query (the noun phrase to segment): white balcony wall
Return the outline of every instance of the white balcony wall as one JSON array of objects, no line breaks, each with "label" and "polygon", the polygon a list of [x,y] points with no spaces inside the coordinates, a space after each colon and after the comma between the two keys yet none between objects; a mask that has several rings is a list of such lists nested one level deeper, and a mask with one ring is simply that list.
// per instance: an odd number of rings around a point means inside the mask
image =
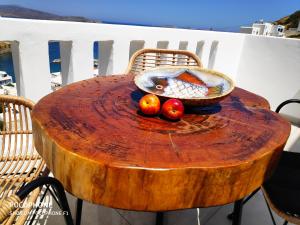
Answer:
[{"label": "white balcony wall", "polygon": [[103,75],[124,73],[131,55],[140,48],[153,48],[184,49],[194,52],[200,57],[204,67],[220,71],[230,76],[236,81],[237,85],[266,97],[270,102],[273,108],[285,99],[294,97],[300,93],[299,87],[300,79],[300,41],[291,39],[255,36],[243,34],[208,31],[165,28],[83,23],[0,18],[0,41],[13,41],[12,50],[18,90],[18,94],[37,101],[43,96],[50,92],[50,72],[48,54],[48,41],[59,41],[61,50],[63,85],[76,81],[93,77],[93,42],[99,42],[99,74]]},{"label": "white balcony wall", "polygon": [[293,39],[247,35],[244,44],[236,80],[237,85],[250,91],[258,94],[268,99],[273,110],[282,102],[290,98],[300,98],[300,40]]},{"label": "white balcony wall", "polygon": [[[129,60],[129,56],[135,51],[142,47],[147,48],[154,48],[161,46],[171,49],[186,49],[193,52],[201,52],[201,59],[205,67],[209,67],[223,72],[234,78],[236,77],[245,35],[220,32],[165,28],[145,27],[118,25],[98,24],[54,21],[49,21],[16,19],[0,18],[0,30],[6,32],[0,32],[0,41],[16,41],[17,44],[13,47],[13,55],[16,77],[18,87],[18,94],[32,99],[36,101],[46,94],[50,92],[50,72],[48,60],[48,49],[47,45],[49,41],[60,41],[60,45],[62,61],[62,67],[63,85],[76,81],[89,78],[93,76],[93,43],[97,40],[100,44],[99,72],[101,75],[112,74],[120,74],[125,71]],[[130,45],[135,41],[142,41],[143,46],[139,44]]]}]

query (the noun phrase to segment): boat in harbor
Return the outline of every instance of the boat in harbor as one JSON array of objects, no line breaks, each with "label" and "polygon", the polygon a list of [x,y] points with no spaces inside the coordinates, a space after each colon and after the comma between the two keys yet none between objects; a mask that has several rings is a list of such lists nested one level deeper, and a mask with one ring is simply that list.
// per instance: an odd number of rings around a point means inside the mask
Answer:
[{"label": "boat in harbor", "polygon": [[61,59],[59,58],[55,59],[51,62],[54,63],[61,63]]},{"label": "boat in harbor", "polygon": [[9,84],[13,82],[12,77],[13,76],[8,75],[6,71],[0,71],[0,85],[5,85]]},{"label": "boat in harbor", "polygon": [[0,94],[9,95],[17,95],[16,83],[13,82],[12,76],[8,75],[6,71],[0,71]]}]

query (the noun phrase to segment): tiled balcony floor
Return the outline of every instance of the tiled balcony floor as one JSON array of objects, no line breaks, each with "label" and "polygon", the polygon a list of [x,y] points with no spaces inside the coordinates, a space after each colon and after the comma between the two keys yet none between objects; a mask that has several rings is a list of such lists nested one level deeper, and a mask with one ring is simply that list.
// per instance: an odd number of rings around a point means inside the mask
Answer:
[{"label": "tiled balcony floor", "polygon": [[[138,213],[121,210],[116,210],[105,207],[98,206],[85,202],[83,203],[82,225],[132,225],[146,225],[155,224],[155,213]],[[265,203],[262,193],[258,192],[245,206],[243,212],[242,225],[273,225]],[[227,219],[227,214],[231,212],[234,205],[231,204],[220,207],[201,209],[200,210],[201,225],[230,225],[231,221]],[[165,220],[165,225],[197,225],[198,221],[197,210],[181,210],[183,211],[167,212]],[[54,225],[65,224],[62,216],[52,216],[54,215],[48,217],[46,224],[45,221],[37,221],[33,224],[43,224]],[[70,206],[74,217],[75,205],[75,200],[72,196],[68,195]],[[278,225],[283,224],[283,220],[274,213]],[[52,210],[58,210],[57,206],[53,200],[54,205]]]}]

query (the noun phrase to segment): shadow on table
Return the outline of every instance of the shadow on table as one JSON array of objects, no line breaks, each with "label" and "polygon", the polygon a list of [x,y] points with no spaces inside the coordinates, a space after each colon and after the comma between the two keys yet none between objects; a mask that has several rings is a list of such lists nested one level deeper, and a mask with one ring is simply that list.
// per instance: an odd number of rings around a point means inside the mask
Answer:
[{"label": "shadow on table", "polygon": [[206,115],[210,115],[215,114],[221,111],[222,110],[222,106],[218,103],[213,105],[207,106],[185,106],[185,114],[191,114]]}]

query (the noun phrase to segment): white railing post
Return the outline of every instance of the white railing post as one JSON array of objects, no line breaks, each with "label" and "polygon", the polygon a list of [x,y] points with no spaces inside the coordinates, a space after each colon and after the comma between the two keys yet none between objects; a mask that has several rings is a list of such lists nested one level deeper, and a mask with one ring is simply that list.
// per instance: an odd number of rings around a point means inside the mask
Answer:
[{"label": "white railing post", "polygon": [[158,41],[157,44],[157,48],[163,49],[167,49],[168,48],[169,42],[167,41]]},{"label": "white railing post", "polygon": [[72,42],[70,41],[64,41],[59,43],[60,48],[61,64],[61,71],[62,81],[62,85],[66,85],[71,82],[71,71],[68,71],[72,69],[72,68],[70,65],[71,61],[70,61],[71,59],[70,54],[71,56]]},{"label": "white railing post", "polygon": [[197,41],[190,41],[189,40],[188,45],[186,50],[190,51],[194,53],[196,53],[197,45]]},{"label": "white railing post", "polygon": [[201,60],[204,68],[207,68],[209,63],[210,53],[212,41],[210,40],[205,40],[202,50],[202,53]]},{"label": "white railing post", "polygon": [[179,41],[170,41],[168,45],[168,49],[177,50],[179,49]]},{"label": "white railing post", "polygon": [[157,41],[155,40],[146,40],[144,46],[144,48],[157,48]]},{"label": "white railing post", "polygon": [[20,69],[20,65],[19,48],[19,42],[15,41],[11,43],[11,49],[13,61],[14,70],[17,87],[17,93],[20,97],[22,92],[21,87],[21,82]]},{"label": "white railing post", "polygon": [[48,46],[48,40],[39,40],[35,39],[31,40],[25,39],[27,40],[20,40],[20,42],[14,42],[12,46],[12,53],[14,64],[14,69],[16,77],[18,95],[23,96],[32,100],[36,101],[51,91],[50,69],[49,65]]},{"label": "white railing post", "polygon": [[145,44],[145,41],[141,40],[133,40],[130,42],[129,53],[129,61],[130,59],[135,52],[139,50],[144,48]]},{"label": "white railing post", "polygon": [[215,65],[215,61],[217,53],[218,47],[218,43],[220,42],[216,41],[213,41],[211,44],[211,46],[209,56],[209,60],[207,68],[209,69],[213,69]]},{"label": "white railing post", "polygon": [[127,40],[122,40],[118,39],[114,41],[112,55],[112,74],[122,74],[125,72],[128,65],[129,59],[129,43],[131,43]]},{"label": "white railing post", "polygon": [[76,81],[87,79],[93,77],[93,42],[85,40],[84,41],[80,40],[76,40],[74,41],[60,42],[60,47],[62,63],[61,64],[63,85]]},{"label": "white railing post", "polygon": [[179,44],[179,48],[177,49],[182,50],[187,50],[188,42],[189,41],[180,41]]},{"label": "white railing post", "polygon": [[200,41],[197,42],[197,43],[195,52],[197,56],[201,59],[201,63],[202,62],[202,58],[203,52],[204,41],[202,40]]}]

